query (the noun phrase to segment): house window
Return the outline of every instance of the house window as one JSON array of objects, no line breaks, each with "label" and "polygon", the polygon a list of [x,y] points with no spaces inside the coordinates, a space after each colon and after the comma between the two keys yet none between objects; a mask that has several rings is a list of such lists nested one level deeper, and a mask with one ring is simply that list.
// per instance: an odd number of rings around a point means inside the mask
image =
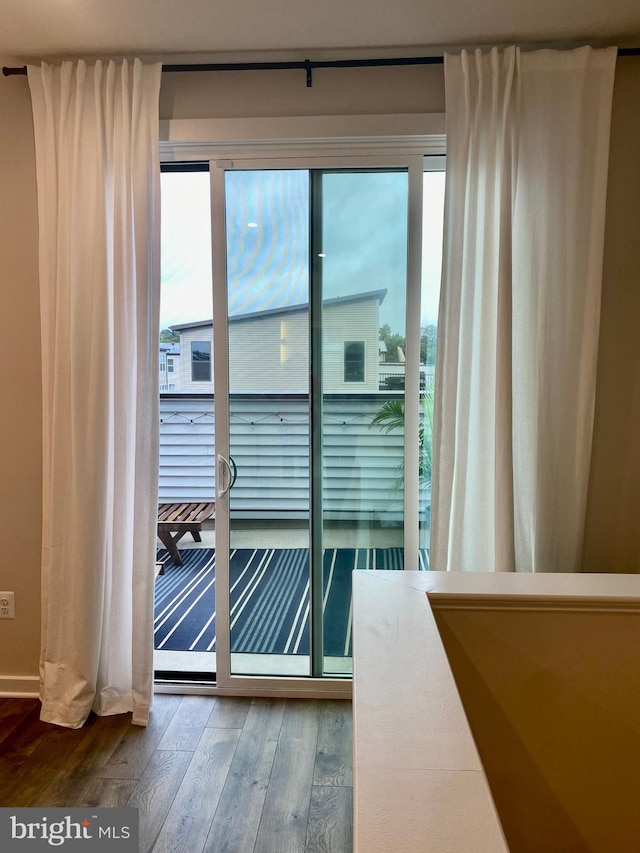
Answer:
[{"label": "house window", "polygon": [[166,370],[166,366],[165,355],[161,353],[160,357],[159,366],[160,372],[165,372]]},{"label": "house window", "polygon": [[174,359],[168,357],[167,360],[167,372],[174,372]]},{"label": "house window", "polygon": [[191,377],[193,382],[211,382],[212,377],[211,372],[211,352],[212,346],[210,341],[193,341],[191,345],[191,356],[192,364]]},{"label": "house window", "polygon": [[365,382],[365,341],[346,341],[344,345],[344,382]]}]

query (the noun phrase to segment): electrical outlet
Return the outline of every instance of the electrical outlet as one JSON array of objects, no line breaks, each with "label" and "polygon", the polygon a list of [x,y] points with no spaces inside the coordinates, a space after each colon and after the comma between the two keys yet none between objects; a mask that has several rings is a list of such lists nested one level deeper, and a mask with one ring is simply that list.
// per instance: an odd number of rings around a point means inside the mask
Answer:
[{"label": "electrical outlet", "polygon": [[14,592],[0,592],[0,619],[15,619]]}]

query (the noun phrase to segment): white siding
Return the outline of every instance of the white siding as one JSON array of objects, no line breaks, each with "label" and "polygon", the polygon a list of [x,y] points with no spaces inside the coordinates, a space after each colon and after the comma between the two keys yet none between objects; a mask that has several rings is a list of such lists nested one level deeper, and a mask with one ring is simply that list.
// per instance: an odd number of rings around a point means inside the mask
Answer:
[{"label": "white siding", "polygon": [[[342,391],[349,392],[378,391],[379,367],[379,302],[377,298],[325,306],[323,314],[323,380],[326,391]],[[363,341],[365,345],[365,371],[364,382],[344,382],[344,344],[353,341]]]},{"label": "white siding", "polygon": [[[167,365],[166,380],[168,386],[175,386],[174,388],[168,387],[168,390],[178,392],[182,390],[181,359],[180,353],[167,353]],[[173,370],[170,370],[171,362],[173,365]]]},{"label": "white siding", "polygon": [[[258,315],[229,322],[229,379],[231,393],[307,393],[309,369],[309,321],[307,307],[300,310]],[[364,392],[378,390],[380,368],[378,346],[379,324],[379,300],[377,296],[364,299],[325,304],[323,320],[324,386],[326,391]],[[210,341],[213,345],[213,332],[211,324],[181,331],[181,390],[186,393],[213,392],[213,382],[193,382],[191,378],[191,345],[193,341]],[[363,341],[365,348],[365,371],[364,382],[344,382],[344,352],[345,342]]]},{"label": "white siding", "polygon": [[211,324],[200,327],[180,331],[180,358],[179,373],[181,385],[180,390],[185,393],[211,393],[214,387],[212,382],[192,382],[192,376],[191,343],[197,341],[207,341],[211,343],[212,359],[211,367],[213,381],[213,330]]},{"label": "white siding", "polygon": [[229,323],[229,376],[231,392],[246,393],[254,392],[263,393],[306,393],[308,389],[309,360],[308,314],[306,310],[262,316]]}]

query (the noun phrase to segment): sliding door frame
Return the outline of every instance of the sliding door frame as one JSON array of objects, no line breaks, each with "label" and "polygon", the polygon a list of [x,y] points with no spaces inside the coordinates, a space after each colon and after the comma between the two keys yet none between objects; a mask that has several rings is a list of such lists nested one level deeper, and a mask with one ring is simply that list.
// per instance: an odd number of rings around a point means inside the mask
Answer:
[{"label": "sliding door frame", "polygon": [[[409,569],[418,568],[418,468],[419,338],[421,258],[422,178],[424,158],[445,155],[446,145],[444,113],[419,115],[337,116],[315,116],[303,118],[170,120],[160,123],[160,158],[163,163],[209,162],[212,218],[212,259],[214,318],[224,317],[223,329],[217,330],[228,352],[226,273],[225,229],[215,225],[224,221],[224,168],[367,168],[409,168],[406,329],[407,343],[405,458],[406,484],[404,518],[405,553],[416,557]],[[156,691],[217,695],[344,698],[351,696],[352,678],[274,677],[232,675],[230,671],[229,580],[228,568],[216,577],[216,620],[225,629],[217,631],[216,684],[156,684]],[[216,398],[216,412],[229,424],[228,375],[215,376]],[[228,495],[220,498],[220,509],[226,500],[226,512],[216,513],[216,540],[225,544],[228,564],[229,522]],[[216,435],[216,454],[229,455],[228,428],[225,443],[219,444]]]},{"label": "sliding door frame", "polygon": [[[225,175],[226,171],[299,169],[304,170],[348,170],[403,169],[408,175],[408,232],[407,237],[406,328],[407,368],[405,383],[405,422],[404,463],[405,477],[403,525],[405,564],[418,570],[418,448],[420,311],[423,156],[399,151],[392,156],[373,156],[367,153],[324,157],[244,157],[240,151],[239,156],[210,161],[212,216],[214,347],[214,368],[216,396],[216,459],[230,457],[229,415],[228,330],[225,207]],[[216,672],[218,688],[232,693],[298,696],[348,696],[351,691],[351,677],[261,676],[233,674],[231,670],[229,580],[230,528],[230,494],[224,490],[224,461],[216,466]],[[314,624],[318,620],[319,609],[311,607],[311,630],[316,639],[311,648],[318,658],[317,637],[321,633]],[[317,453],[311,452],[310,466],[317,464]],[[310,397],[314,397],[314,388],[309,388]],[[312,535],[311,548],[317,539]],[[317,660],[311,671],[317,671]]]}]

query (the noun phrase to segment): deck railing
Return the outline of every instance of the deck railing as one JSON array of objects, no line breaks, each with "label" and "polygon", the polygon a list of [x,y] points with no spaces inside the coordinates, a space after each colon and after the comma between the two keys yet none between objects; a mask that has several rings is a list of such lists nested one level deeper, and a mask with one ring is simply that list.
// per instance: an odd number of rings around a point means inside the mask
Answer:
[{"label": "deck railing", "polygon": [[[237,394],[230,397],[231,454],[237,466],[238,476],[231,496],[231,510],[238,515],[259,516],[305,517],[309,510],[309,399],[303,394]],[[326,520],[364,518],[385,523],[401,517],[403,507],[402,482],[403,435],[401,429],[386,433],[370,422],[385,400],[402,395],[368,393],[360,395],[327,394],[323,402],[323,507]],[[215,495],[215,395],[163,395],[160,399],[160,500],[164,502],[183,500],[212,500]]]}]

